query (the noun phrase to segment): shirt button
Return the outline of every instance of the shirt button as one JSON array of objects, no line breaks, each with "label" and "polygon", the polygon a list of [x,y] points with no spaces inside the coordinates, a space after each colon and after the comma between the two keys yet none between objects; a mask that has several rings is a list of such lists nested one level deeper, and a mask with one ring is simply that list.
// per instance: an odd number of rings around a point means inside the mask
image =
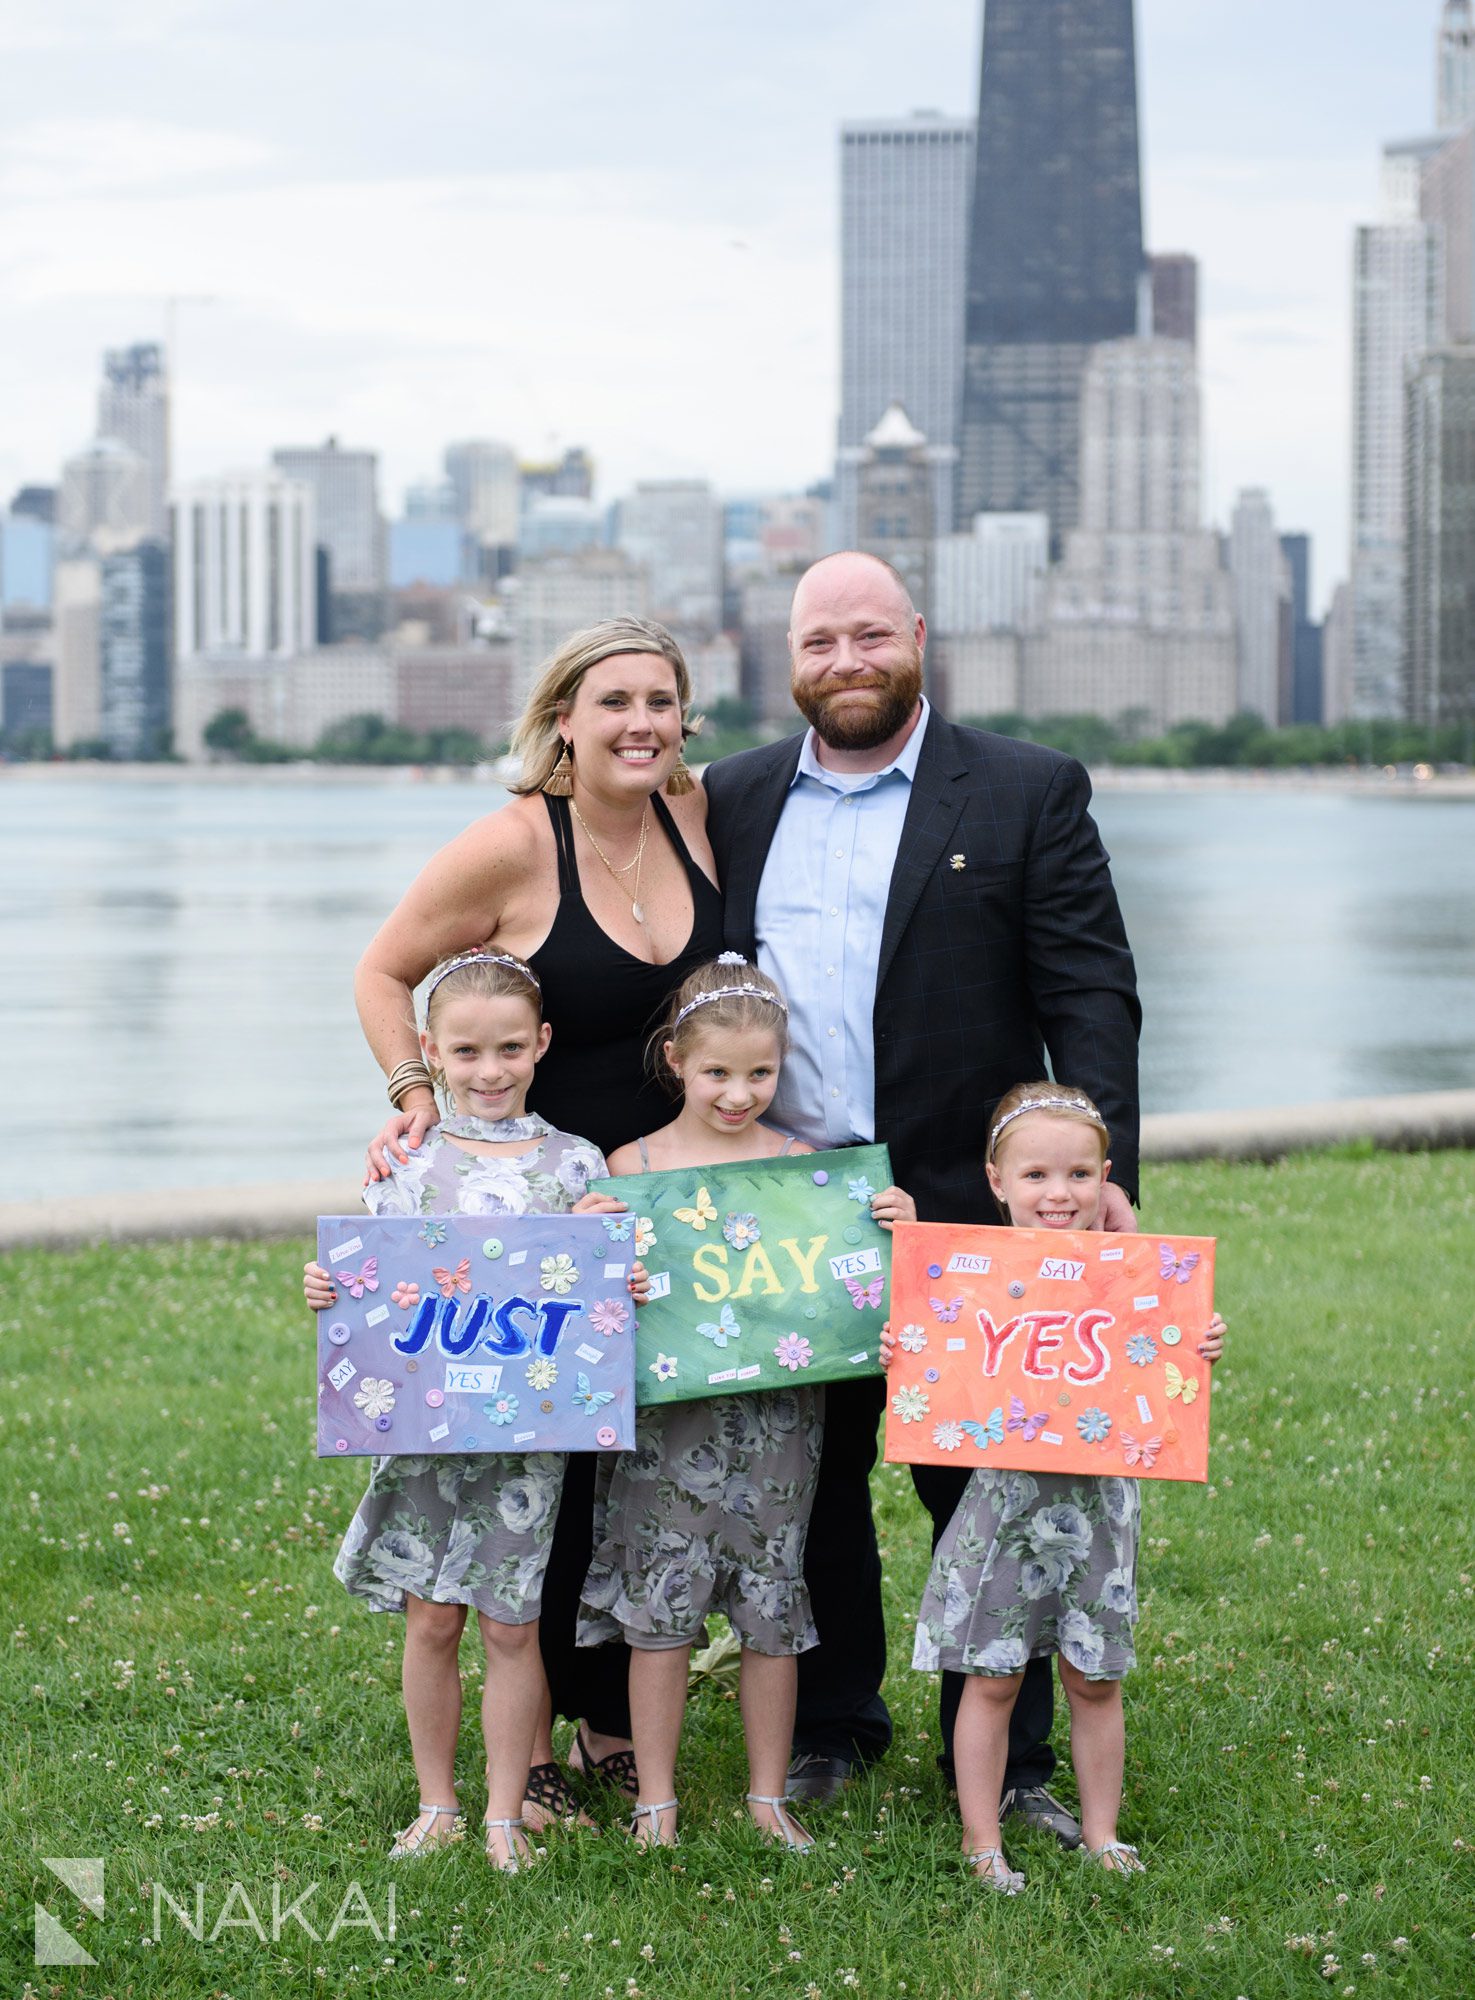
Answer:
[{"label": "shirt button", "polygon": [[844,858],[845,849],[836,849],[834,852],[834,858],[839,859]]},{"label": "shirt button", "polygon": [[835,1027],[832,1026],[827,1029],[827,1034],[833,1039],[836,1035],[837,1031]]},{"label": "shirt button", "polygon": [[832,1087],[831,1094],[832,1098],[838,1098],[840,1092],[838,1087]]},{"label": "shirt button", "polygon": [[826,968],[826,975],[830,977],[835,976],[836,969],[833,965]]},{"label": "shirt button", "polygon": [[832,917],[839,915],[838,906],[830,906],[829,913]]}]

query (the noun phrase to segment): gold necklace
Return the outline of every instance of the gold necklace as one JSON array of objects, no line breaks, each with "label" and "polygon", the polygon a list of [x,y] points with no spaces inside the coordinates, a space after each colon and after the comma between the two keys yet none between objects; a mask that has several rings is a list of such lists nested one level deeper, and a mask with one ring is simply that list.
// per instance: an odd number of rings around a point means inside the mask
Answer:
[{"label": "gold necklace", "polygon": [[648,831],[648,806],[643,807],[638,845],[632,861],[617,868],[609,859],[593,834],[573,798],[569,801],[573,813],[593,849],[624,894],[631,893],[620,879],[632,869],[636,871],[631,913],[638,924],[645,925],[646,915],[639,899],[643,857],[645,851]]}]

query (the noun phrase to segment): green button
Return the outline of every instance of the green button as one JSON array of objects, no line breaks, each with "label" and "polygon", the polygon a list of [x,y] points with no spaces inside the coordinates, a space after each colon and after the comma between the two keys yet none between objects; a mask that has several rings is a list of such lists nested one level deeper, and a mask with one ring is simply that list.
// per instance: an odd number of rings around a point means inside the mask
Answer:
[{"label": "green button", "polygon": [[1181,1329],[1176,1325],[1165,1325],[1161,1330],[1161,1338],[1166,1346],[1175,1346],[1179,1344],[1182,1338]]},{"label": "green button", "polygon": [[483,1242],[482,1249],[482,1254],[490,1260],[495,1260],[503,1256],[504,1246],[501,1240],[495,1237],[490,1237]]}]

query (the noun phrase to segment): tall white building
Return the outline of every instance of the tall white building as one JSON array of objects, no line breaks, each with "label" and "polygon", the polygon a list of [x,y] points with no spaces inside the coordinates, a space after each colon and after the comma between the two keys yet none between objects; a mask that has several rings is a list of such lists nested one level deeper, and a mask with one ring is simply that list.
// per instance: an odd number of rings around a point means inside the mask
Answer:
[{"label": "tall white building", "polygon": [[1271,726],[1289,719],[1290,621],[1291,580],[1269,496],[1262,488],[1241,490],[1230,521],[1229,555],[1239,646],[1238,711],[1254,713]]},{"label": "tall white building", "polygon": [[377,493],[377,456],[373,451],[345,449],[331,436],[322,447],[282,448],[272,452],[272,464],[287,477],[312,489],[317,541],[327,549],[330,563],[330,588],[335,594],[372,592],[383,589],[387,580],[387,540]]},{"label": "tall white building", "polygon": [[1446,0],[1437,38],[1436,121],[1440,130],[1447,132],[1459,129],[1475,121],[1475,17],[1470,0]]},{"label": "tall white building", "polygon": [[161,541],[167,538],[170,440],[168,383],[163,347],[150,342],[105,351],[104,378],[98,399],[97,438],[117,440],[142,458],[146,467],[146,538]]},{"label": "tall white building", "polygon": [[63,463],[58,504],[57,535],[62,552],[71,554],[88,548],[107,553],[131,547],[148,535],[151,507],[148,463],[142,455],[116,439],[101,438]]},{"label": "tall white building", "polygon": [[933,551],[931,633],[939,639],[1002,629],[1017,631],[1031,630],[1038,623],[1048,562],[1049,520],[1043,513],[983,514],[975,516],[971,532],[939,538]]},{"label": "tall white building", "polygon": [[58,750],[99,741],[103,734],[101,652],[102,563],[94,554],[64,555],[55,565],[53,584],[53,741]]},{"label": "tall white building", "polygon": [[645,569],[620,550],[591,548],[524,563],[518,573],[513,609],[513,712],[520,712],[539,669],[571,633],[612,617],[649,615],[649,583]]},{"label": "tall white building", "polygon": [[174,549],[175,656],[180,665],[197,660],[288,658],[312,650],[316,639],[315,507],[311,487],[275,471],[250,471],[187,484],[176,494]]},{"label": "tall white building", "polygon": [[[914,425],[939,447],[956,446],[961,382],[969,214],[974,184],[975,122],[919,111],[907,119],[847,122],[841,130],[841,393],[836,480],[836,530],[841,546],[856,541],[857,463],[855,456],[890,404],[901,402]],[[952,528],[952,494],[939,491],[937,521],[940,533]]]},{"label": "tall white building", "polygon": [[517,455],[508,444],[489,440],[470,440],[449,445],[444,452],[444,472],[455,490],[457,512],[465,531],[484,547],[514,547],[519,539],[520,477]]},{"label": "tall white building", "polygon": [[689,635],[710,635],[722,627],[724,545],[722,505],[709,483],[699,480],[662,480],[637,483],[633,493],[619,503],[616,546],[648,571],[651,615]]}]

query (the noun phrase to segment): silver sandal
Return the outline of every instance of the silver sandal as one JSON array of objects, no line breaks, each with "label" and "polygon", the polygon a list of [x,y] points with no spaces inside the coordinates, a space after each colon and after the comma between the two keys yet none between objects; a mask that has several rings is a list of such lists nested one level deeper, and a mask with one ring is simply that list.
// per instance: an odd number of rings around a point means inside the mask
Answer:
[{"label": "silver sandal", "polygon": [[[535,1860],[535,1851],[529,1841],[522,1818],[500,1818],[487,1816],[483,1821],[485,1851],[487,1858],[501,1873],[516,1874]],[[506,1858],[500,1858],[493,1850],[490,1836],[493,1829],[500,1829],[504,1834],[508,1851]]]},{"label": "silver sandal", "polygon": [[[433,1848],[450,1845],[462,1838],[462,1832],[458,1829],[445,1839],[430,1839],[440,1816],[449,1816],[454,1821],[460,1818],[461,1809],[459,1805],[438,1805],[421,1802],[418,1807],[416,1820],[396,1836],[387,1858],[394,1860],[412,1857]],[[428,1825],[420,1824],[428,1814],[431,1818]]]},{"label": "silver sandal", "polygon": [[792,1814],[784,1798],[749,1793],[745,1795],[747,1802],[765,1805],[773,1811],[778,1824],[776,1830],[763,1827],[755,1820],[754,1825],[770,1839],[781,1841],[785,1848],[795,1852],[805,1852],[814,1846],[814,1840]]},{"label": "silver sandal", "polygon": [[[1023,1873],[1010,1867],[1001,1847],[991,1846],[968,1853],[965,1858],[971,1864],[978,1879],[991,1889],[1001,1894],[1012,1896],[1020,1894],[1026,1888],[1026,1879]],[[980,1863],[987,1864],[985,1868],[979,1868]]]},{"label": "silver sandal", "polygon": [[[661,1836],[660,1816],[669,1810],[678,1811],[678,1801],[673,1798],[664,1802],[649,1804],[636,1803],[633,1807],[629,1833],[639,1846],[649,1849],[679,1845],[679,1835],[673,1834],[671,1841],[662,1841]],[[640,1822],[643,1817],[648,1821],[647,1838],[640,1839]]]},{"label": "silver sandal", "polygon": [[1107,1872],[1129,1875],[1147,1872],[1147,1865],[1142,1860],[1136,1847],[1116,1840],[1105,1843],[1100,1848],[1083,1848],[1083,1852],[1088,1859],[1098,1862]]}]

